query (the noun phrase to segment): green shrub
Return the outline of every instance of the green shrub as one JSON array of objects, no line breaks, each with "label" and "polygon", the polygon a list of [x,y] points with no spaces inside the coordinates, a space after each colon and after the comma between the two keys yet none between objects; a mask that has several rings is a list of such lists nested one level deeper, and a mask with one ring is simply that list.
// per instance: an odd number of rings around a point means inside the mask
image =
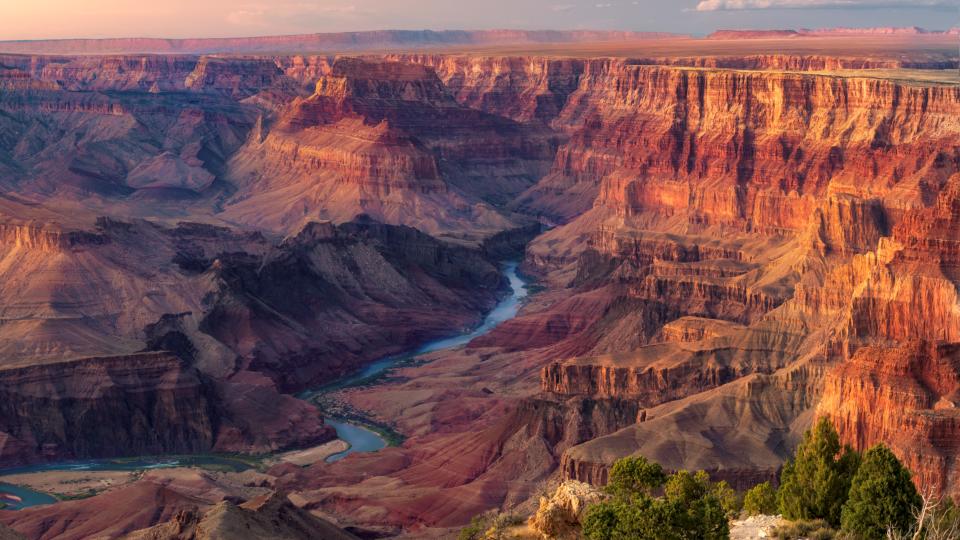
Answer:
[{"label": "green shrub", "polygon": [[721,481],[713,484],[712,493],[719,501],[728,519],[733,519],[739,516],[743,508],[743,498],[725,481]]},{"label": "green shrub", "polygon": [[[702,471],[694,474],[683,470],[665,478],[659,465],[649,463],[644,459],[630,458],[627,462],[621,461],[614,465],[608,491],[614,495],[611,499],[591,506],[584,517],[583,533],[585,538],[592,540],[682,540],[689,539],[720,540],[730,537],[726,512],[718,494],[724,494],[730,488],[711,483],[707,474]],[[654,498],[653,493],[661,485],[663,489],[663,496]]]},{"label": "green shrub", "polygon": [[621,509],[619,509],[614,501],[605,501],[589,506],[584,515],[582,529],[584,537],[593,540],[612,540],[620,518]]},{"label": "green shrub", "polygon": [[862,463],[852,481],[848,499],[842,510],[842,530],[854,537],[863,540],[879,540],[886,537],[888,528],[904,533],[914,525],[914,512],[923,503],[911,479],[910,473],[887,447],[881,444],[873,447],[864,455]]},{"label": "green shrub", "polygon": [[461,530],[458,536],[458,540],[482,540],[484,537],[488,526],[487,519],[483,516],[475,516],[468,525]]},{"label": "green shrub", "polygon": [[773,514],[777,512],[777,496],[775,491],[769,482],[765,482],[755,486],[745,493],[743,503],[743,510],[749,516],[764,514]]},{"label": "green shrub", "polygon": [[791,520],[825,519],[831,526],[839,526],[842,508],[847,499],[852,479],[859,465],[859,455],[848,447],[841,447],[837,433],[828,419],[822,418],[812,430],[805,433],[803,441],[797,449],[794,459],[786,463],[783,469],[778,497],[779,508],[784,517]]},{"label": "green shrub", "polygon": [[612,467],[606,491],[615,496],[625,497],[640,494],[650,495],[653,491],[663,486],[666,476],[659,464],[650,462],[643,456],[624,458],[616,461]]},{"label": "green shrub", "polygon": [[488,512],[488,513],[472,518],[470,524],[463,528],[458,535],[458,540],[505,540],[508,536],[508,530],[512,527],[522,524],[523,520],[520,516],[513,514],[506,514],[494,512]]}]

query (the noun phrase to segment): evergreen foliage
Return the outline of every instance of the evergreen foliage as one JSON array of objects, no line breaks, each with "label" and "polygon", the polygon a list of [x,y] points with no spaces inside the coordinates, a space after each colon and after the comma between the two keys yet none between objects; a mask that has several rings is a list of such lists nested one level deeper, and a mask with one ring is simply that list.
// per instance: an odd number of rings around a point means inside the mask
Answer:
[{"label": "evergreen foliage", "polygon": [[879,540],[886,538],[888,529],[901,532],[909,530],[915,523],[914,513],[920,506],[922,501],[912,481],[910,473],[885,445],[877,445],[867,451],[859,468],[852,481],[848,500],[842,510],[842,530],[854,538],[865,540]]},{"label": "evergreen foliage", "polygon": [[[583,536],[591,540],[721,540],[729,537],[727,512],[719,495],[728,495],[729,486],[713,484],[705,472],[680,471],[667,477],[659,466],[641,458],[625,458],[617,462],[612,469],[608,489],[612,499],[591,506],[584,517]],[[664,494],[660,498],[653,495],[661,488]]]},{"label": "evergreen foliage", "polygon": [[859,455],[849,447],[841,447],[838,434],[829,420],[823,417],[811,430],[806,433],[792,460],[788,461],[783,468],[778,496],[779,509],[785,518],[791,520],[807,520],[824,519],[833,527],[839,526],[842,508],[847,499],[852,479],[859,466]]},{"label": "evergreen foliage", "polygon": [[744,496],[743,507],[744,512],[749,516],[760,515],[769,515],[777,512],[777,494],[769,482],[765,482],[755,486],[746,492]]}]

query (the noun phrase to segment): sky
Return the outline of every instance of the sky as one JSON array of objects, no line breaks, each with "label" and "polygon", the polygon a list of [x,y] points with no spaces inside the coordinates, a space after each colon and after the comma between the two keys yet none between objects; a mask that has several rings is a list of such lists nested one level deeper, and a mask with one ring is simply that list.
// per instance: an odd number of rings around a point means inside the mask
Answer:
[{"label": "sky", "polygon": [[960,0],[0,0],[0,40],[19,39],[125,37],[220,37],[392,29],[478,29],[501,28],[546,29],[610,29],[704,34],[720,28],[761,28],[915,26],[938,30],[960,25]]}]

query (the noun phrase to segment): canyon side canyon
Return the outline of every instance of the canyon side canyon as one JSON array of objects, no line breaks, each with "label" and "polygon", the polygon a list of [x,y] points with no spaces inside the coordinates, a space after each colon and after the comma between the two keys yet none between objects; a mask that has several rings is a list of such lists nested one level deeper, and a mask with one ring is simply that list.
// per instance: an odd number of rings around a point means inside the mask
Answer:
[{"label": "canyon side canyon", "polygon": [[[704,469],[740,490],[773,479],[815,418],[830,418],[844,441],[859,449],[886,442],[924,490],[960,497],[960,81],[955,32],[878,31],[721,32],[703,40],[656,34],[572,32],[386,32],[224,40],[79,40],[0,43],[0,470],[75,460],[165,455],[240,455],[259,462],[258,470],[223,472],[184,468],[148,471],[92,496],[14,511],[0,509],[0,525],[32,539],[229,537],[242,529],[281,537],[446,538],[476,515],[493,509],[528,513],[547,485],[566,478],[602,485],[616,459],[641,454],[671,469]],[[425,353],[366,384],[337,388],[335,382],[378,360],[475,327],[511,290],[502,268],[516,260],[530,290],[517,316],[463,346]],[[269,457],[337,440],[330,402],[395,435],[389,447],[336,460],[294,464]],[[303,396],[329,387],[319,406]]]}]

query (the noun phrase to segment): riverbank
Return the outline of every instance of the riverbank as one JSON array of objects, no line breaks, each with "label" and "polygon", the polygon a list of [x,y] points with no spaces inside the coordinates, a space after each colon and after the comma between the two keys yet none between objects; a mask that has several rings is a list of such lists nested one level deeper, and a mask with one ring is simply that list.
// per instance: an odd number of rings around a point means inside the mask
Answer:
[{"label": "riverbank", "polygon": [[380,384],[385,380],[391,370],[416,364],[419,356],[460,347],[490,332],[501,324],[516,317],[524,300],[529,295],[528,284],[519,273],[519,263],[509,262],[504,265],[503,271],[508,280],[510,293],[489,312],[480,326],[468,332],[430,342],[407,354],[393,356],[374,362],[355,374],[347,376],[331,384],[313,391],[305,392],[302,397],[314,403],[321,409],[329,424],[335,427],[339,437],[351,446],[346,451],[327,458],[329,462],[337,461],[357,452],[376,452],[387,446],[397,446],[403,442],[403,435],[392,427],[376,420],[337,398],[335,394],[340,391],[356,387],[368,387]]},{"label": "riverbank", "polygon": [[[135,481],[146,471],[159,469],[198,468],[213,472],[223,473],[240,472],[261,467],[261,461],[259,457],[247,456],[196,455],[192,456],[172,456],[138,457],[39,464],[9,469],[0,471],[0,502],[4,502],[6,510],[15,510],[67,500],[91,497],[109,489]],[[3,494],[13,496],[4,499]]]},{"label": "riverbank", "polygon": [[269,463],[289,463],[303,467],[322,461],[326,460],[330,457],[346,451],[350,448],[349,444],[342,440],[338,439],[312,448],[291,451],[276,455],[266,461]]},{"label": "riverbank", "polygon": [[35,465],[0,471],[0,493],[8,493],[12,496],[5,509],[18,509],[70,499],[89,497],[134,480],[146,470],[193,467],[220,472],[236,472],[260,468],[265,463],[284,461],[303,466],[321,461],[336,462],[356,452],[376,452],[386,447],[402,445],[403,436],[392,427],[367,416],[361,411],[335,398],[334,393],[348,388],[377,385],[386,380],[390,371],[396,368],[418,365],[420,355],[456,348],[490,332],[500,324],[515,317],[528,293],[527,282],[518,274],[518,263],[506,263],[503,270],[509,282],[510,293],[489,312],[481,325],[471,331],[430,342],[409,353],[390,357],[372,363],[356,374],[345,377],[331,385],[302,395],[319,406],[337,432],[339,439],[317,447],[278,454],[265,459],[261,456],[166,456],[83,461]]},{"label": "riverbank", "polygon": [[108,489],[136,481],[143,473],[139,471],[44,471],[40,472],[14,474],[1,477],[4,482],[9,485],[14,485],[52,496],[59,500],[69,500],[89,497]]}]

